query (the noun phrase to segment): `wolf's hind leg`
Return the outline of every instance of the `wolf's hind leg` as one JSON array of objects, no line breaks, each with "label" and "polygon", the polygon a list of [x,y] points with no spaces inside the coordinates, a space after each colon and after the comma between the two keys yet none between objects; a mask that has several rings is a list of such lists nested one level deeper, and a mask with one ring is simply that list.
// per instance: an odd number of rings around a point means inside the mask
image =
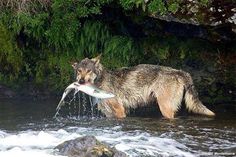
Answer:
[{"label": "wolf's hind leg", "polygon": [[165,99],[165,97],[160,97],[158,100],[158,102],[159,108],[162,114],[165,118],[172,119],[174,118],[175,112],[172,107],[171,101],[170,103],[169,100]]},{"label": "wolf's hind leg", "polygon": [[170,86],[166,86],[162,91],[162,92],[157,95],[157,102],[159,106],[159,108],[163,116],[169,119],[173,119],[181,104],[181,103],[183,96],[183,85],[181,88],[181,86],[177,84],[173,85],[173,84]]}]

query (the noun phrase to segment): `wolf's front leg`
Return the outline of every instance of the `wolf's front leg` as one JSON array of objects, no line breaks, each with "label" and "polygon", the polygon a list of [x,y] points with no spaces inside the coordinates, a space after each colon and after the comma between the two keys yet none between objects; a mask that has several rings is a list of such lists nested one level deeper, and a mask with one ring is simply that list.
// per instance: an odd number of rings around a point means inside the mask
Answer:
[{"label": "wolf's front leg", "polygon": [[111,117],[122,118],[126,117],[125,109],[123,105],[119,103],[118,102],[116,99],[109,99],[107,100],[106,100],[100,104],[100,108],[102,112],[107,116],[105,117]]}]

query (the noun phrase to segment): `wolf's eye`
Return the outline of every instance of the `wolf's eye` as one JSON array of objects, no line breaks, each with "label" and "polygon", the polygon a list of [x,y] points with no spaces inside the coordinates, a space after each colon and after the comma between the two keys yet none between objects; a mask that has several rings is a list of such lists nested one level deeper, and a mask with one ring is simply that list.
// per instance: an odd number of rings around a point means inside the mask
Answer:
[{"label": "wolf's eye", "polygon": [[78,69],[78,72],[81,73],[83,71],[80,69]]},{"label": "wolf's eye", "polygon": [[87,73],[90,73],[91,72],[90,68],[88,71],[87,69]]}]

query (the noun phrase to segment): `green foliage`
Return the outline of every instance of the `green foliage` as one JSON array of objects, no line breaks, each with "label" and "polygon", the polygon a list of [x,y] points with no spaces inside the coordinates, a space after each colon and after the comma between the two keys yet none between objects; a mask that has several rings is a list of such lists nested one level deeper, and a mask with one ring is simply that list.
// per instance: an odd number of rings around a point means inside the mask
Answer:
[{"label": "green foliage", "polygon": [[134,8],[135,4],[137,1],[138,0],[120,0],[120,5],[126,10],[130,10]]},{"label": "green foliage", "polygon": [[[88,24],[81,30],[81,20],[95,14],[100,14],[102,5],[109,3],[109,0],[97,1],[92,1],[90,2],[86,0],[83,1],[71,0],[66,1],[62,0],[55,0],[51,5],[42,9],[42,4],[37,1],[32,2],[33,8],[31,9],[27,2],[27,8],[19,10],[13,7],[5,8],[0,11],[0,45],[1,43],[0,52],[0,67],[1,65],[0,73],[2,73],[1,80],[15,79],[19,76],[25,80],[32,80],[38,85],[46,85],[48,83],[56,88],[62,87],[62,84],[68,83],[69,78],[65,76],[70,76],[71,72],[71,68],[68,62],[69,59],[76,57],[81,58],[92,52],[90,55],[97,53],[97,47],[100,51],[100,43],[91,44],[91,41],[97,42],[101,38],[106,36],[106,31],[104,35],[102,30],[93,31],[96,33],[89,35],[87,34],[91,32],[89,30],[85,30]],[[98,28],[99,24],[94,24],[92,29],[96,30]],[[87,45],[83,45],[83,40],[86,41]],[[102,32],[94,38],[97,32]],[[47,63],[49,62],[55,63],[53,65]],[[50,81],[56,81],[56,84]],[[17,1],[13,1],[13,3],[17,3]],[[101,25],[101,29],[105,25]],[[56,63],[55,60],[59,60]]]},{"label": "green foliage", "polygon": [[47,83],[47,85],[51,87],[51,90],[59,90],[64,88],[66,84],[68,84],[71,82],[73,74],[73,71],[71,66],[69,62],[70,61],[72,60],[72,57],[65,55],[59,55],[51,54],[47,57],[46,64],[47,62],[47,67],[43,69],[45,71],[42,73],[46,74],[46,78],[49,80],[43,83]]},{"label": "green foliage", "polygon": [[140,8],[144,11],[148,10],[147,11],[152,14],[156,14],[157,13],[161,15],[168,13],[166,12],[169,11],[175,13],[179,8],[179,3],[173,1],[169,6],[168,9],[166,5],[165,6],[165,1],[161,0],[151,0],[147,2],[146,2],[143,0],[120,0],[120,5],[126,10],[131,10],[135,8]]},{"label": "green foliage", "polygon": [[137,58],[139,55],[140,50],[139,50],[137,45],[136,44],[133,39],[127,37],[117,36],[113,36],[111,39],[106,42],[105,47],[104,53],[105,59],[104,57],[105,63],[105,65],[109,67],[114,68],[125,66],[129,66],[133,64],[136,60],[137,63]]},{"label": "green foliage", "polygon": [[[104,24],[100,22],[96,21],[88,21],[84,23],[84,24],[81,28],[78,35],[79,38],[78,39],[77,52],[77,56],[83,57],[88,56],[86,57],[91,57],[103,52],[104,50],[105,43],[110,39],[112,35],[108,27]],[[83,54],[83,56],[79,55],[82,54]]]},{"label": "green foliage", "polygon": [[[52,8],[52,13],[50,26],[46,32],[45,32],[49,41],[49,44],[55,47],[57,50],[64,49],[69,45],[71,46],[76,37],[76,33],[81,24],[79,20],[78,19],[79,15],[76,14],[76,9],[78,5],[79,4],[75,5],[73,0],[63,1],[65,0],[58,0],[53,3]],[[84,16],[86,16],[81,13],[80,15]]]},{"label": "green foliage", "polygon": [[146,4],[144,0],[120,0],[120,5],[126,10],[131,10],[135,8],[141,8],[144,12],[146,9]]},{"label": "green foliage", "polygon": [[31,37],[38,41],[38,42],[42,42],[45,38],[45,32],[47,27],[48,13],[40,13],[32,15],[28,13],[21,13],[17,15],[17,17],[20,22],[21,27],[20,27],[26,35]]},{"label": "green foliage", "polygon": [[[89,22],[85,22],[80,31],[79,36],[77,55],[80,59],[86,56],[89,57],[93,57],[99,54],[99,53],[103,53],[103,58],[102,60],[104,64],[108,67],[112,68],[131,65],[136,61],[140,51],[137,46],[137,45],[132,38],[123,36],[120,36],[113,34],[108,26],[100,22],[88,21]],[[84,54],[81,58],[80,54]]]},{"label": "green foliage", "polygon": [[13,37],[8,31],[5,26],[1,23],[0,24],[0,68],[0,73],[4,74],[8,74],[8,77],[5,76],[5,77],[10,79],[11,80],[17,79],[20,71],[22,67],[22,55],[21,51],[17,48],[16,43],[13,38]]},{"label": "green foliage", "polygon": [[[57,91],[62,89],[73,80],[73,71],[69,62],[77,59],[81,59],[85,57],[94,57],[102,52],[102,63],[108,68],[114,68],[126,66],[131,66],[140,63],[166,64],[176,66],[181,66],[186,59],[199,59],[200,53],[207,51],[214,51],[216,48],[202,40],[178,38],[170,35],[160,34],[156,29],[163,29],[157,23],[154,28],[147,17],[147,14],[157,14],[162,15],[168,13],[176,14],[180,6],[181,0],[174,1],[152,0],[146,2],[142,0],[121,0],[118,2],[110,0],[95,1],[81,0],[55,0],[50,3],[43,2],[43,8],[37,0],[32,2],[32,7],[27,3],[27,8],[19,10],[13,7],[5,8],[0,10],[0,82],[5,84],[14,83],[20,86],[19,83],[29,82],[35,85],[39,88],[49,88],[49,90]],[[103,16],[103,12],[107,10],[107,6],[113,9],[120,9],[127,10],[117,15],[122,17]],[[141,9],[141,15],[137,15],[136,12],[128,12],[136,9]],[[134,27],[142,28],[130,33]],[[202,4],[207,4],[207,0],[202,0]],[[141,34],[140,36],[135,34]]]},{"label": "green foliage", "polygon": [[209,4],[209,0],[200,0],[200,4],[204,6],[207,6]]},{"label": "green foliage", "polygon": [[165,6],[164,1],[160,0],[152,0],[148,5],[148,11],[153,14],[154,12],[154,14],[157,13],[161,15],[165,14],[167,12],[167,8]]},{"label": "green foliage", "polygon": [[178,2],[174,1],[168,4],[168,11],[175,14],[178,10],[179,8],[180,7]]},{"label": "green foliage", "polygon": [[93,15],[102,13],[101,12],[101,6],[109,2],[108,0],[106,1],[91,1],[83,0],[79,1],[75,0],[66,0],[68,1],[60,0],[56,0],[52,5],[52,11],[51,22],[49,27],[47,31],[45,32],[49,40],[49,44],[53,46],[58,50],[63,49],[67,49],[70,45],[70,47],[74,48],[77,46],[75,42],[79,40],[77,34],[81,26],[81,19],[86,18]]}]

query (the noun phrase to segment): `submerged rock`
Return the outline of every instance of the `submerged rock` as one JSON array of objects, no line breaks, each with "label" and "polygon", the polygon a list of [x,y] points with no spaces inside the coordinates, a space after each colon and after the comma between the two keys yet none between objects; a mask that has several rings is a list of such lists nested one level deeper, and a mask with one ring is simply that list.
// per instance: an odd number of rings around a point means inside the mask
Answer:
[{"label": "submerged rock", "polygon": [[57,149],[59,153],[59,154],[71,157],[127,157],[127,155],[126,154],[108,146],[100,142],[93,136],[83,136],[85,137],[80,137],[72,140],[66,141],[59,145],[54,148]]}]

